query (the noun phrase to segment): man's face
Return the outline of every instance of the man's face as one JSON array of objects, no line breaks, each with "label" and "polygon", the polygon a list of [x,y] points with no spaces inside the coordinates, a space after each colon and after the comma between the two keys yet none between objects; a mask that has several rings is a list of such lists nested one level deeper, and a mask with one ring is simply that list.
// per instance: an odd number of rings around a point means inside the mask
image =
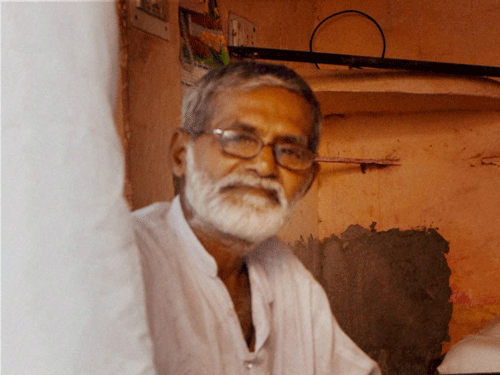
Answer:
[{"label": "man's face", "polygon": [[[276,163],[271,146],[264,146],[258,155],[250,159],[243,159],[225,153],[220,147],[218,135],[204,134],[188,144],[186,176],[185,196],[192,209],[199,219],[221,231],[252,242],[260,241],[276,233],[288,218],[296,204],[310,185],[314,177],[313,168],[298,171],[285,168]],[[265,86],[246,92],[221,93],[216,97],[215,113],[206,130],[225,129],[243,130],[259,137],[266,143],[271,143],[277,140],[296,143],[307,146],[309,134],[312,128],[310,108],[307,102],[298,94],[281,87],[269,87]]]}]

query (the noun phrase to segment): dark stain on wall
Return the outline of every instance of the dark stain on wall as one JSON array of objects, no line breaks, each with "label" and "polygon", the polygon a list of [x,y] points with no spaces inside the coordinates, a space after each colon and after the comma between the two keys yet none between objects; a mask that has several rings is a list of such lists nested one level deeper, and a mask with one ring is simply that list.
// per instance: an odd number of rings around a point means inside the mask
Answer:
[{"label": "dark stain on wall", "polygon": [[320,241],[310,237],[292,244],[295,252],[326,290],[334,314],[345,332],[368,354],[378,362],[384,374],[421,374],[432,373],[440,360],[442,343],[448,340],[448,324],[451,318],[452,305],[449,301],[451,290],[449,283],[450,272],[445,256],[449,249],[447,241],[434,229],[410,230],[402,231],[396,229],[380,232],[375,231],[373,224],[370,230],[357,225],[350,226],[339,238],[333,235]]}]

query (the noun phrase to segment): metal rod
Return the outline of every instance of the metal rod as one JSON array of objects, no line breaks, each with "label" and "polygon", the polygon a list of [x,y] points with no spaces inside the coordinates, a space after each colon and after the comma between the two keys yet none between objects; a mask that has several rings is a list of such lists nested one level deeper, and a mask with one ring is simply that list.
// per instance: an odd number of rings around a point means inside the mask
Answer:
[{"label": "metal rod", "polygon": [[500,77],[500,67],[437,62],[373,57],[339,54],[289,50],[234,46],[228,46],[230,56],[242,58],[247,58],[268,60],[287,61],[316,63],[325,64],[340,65],[360,68],[365,67],[385,69],[408,70],[456,75]]},{"label": "metal rod", "polygon": [[315,160],[318,162],[342,163],[360,164],[371,165],[385,165],[383,166],[392,165],[402,165],[399,163],[399,159],[372,159],[350,158],[341,158],[321,157],[317,157]]}]

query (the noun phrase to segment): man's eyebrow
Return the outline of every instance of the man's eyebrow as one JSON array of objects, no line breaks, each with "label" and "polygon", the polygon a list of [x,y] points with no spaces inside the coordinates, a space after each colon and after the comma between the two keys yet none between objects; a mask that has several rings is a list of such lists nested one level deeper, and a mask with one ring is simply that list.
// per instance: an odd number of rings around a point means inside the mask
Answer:
[{"label": "man's eyebrow", "polygon": [[236,130],[240,130],[249,133],[253,134],[257,134],[257,132],[256,128],[248,124],[237,121],[233,122],[227,129]]},{"label": "man's eyebrow", "polygon": [[[285,143],[296,144],[307,146],[308,142],[308,136],[281,135],[278,135],[275,140]],[[228,127],[225,129],[238,130],[243,131],[247,133],[258,135],[258,132],[254,126],[239,121],[235,121]]]},{"label": "man's eyebrow", "polygon": [[308,142],[308,137],[306,136],[299,136],[286,135],[282,136],[278,136],[277,139],[278,140],[281,142],[293,144],[300,144],[306,146]]}]

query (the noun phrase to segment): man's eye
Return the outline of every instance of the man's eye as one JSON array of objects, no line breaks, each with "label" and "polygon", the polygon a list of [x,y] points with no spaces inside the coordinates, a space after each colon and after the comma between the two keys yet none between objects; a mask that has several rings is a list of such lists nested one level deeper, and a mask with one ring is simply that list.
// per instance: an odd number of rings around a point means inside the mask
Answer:
[{"label": "man's eye", "polygon": [[254,139],[244,135],[236,135],[232,137],[232,141],[234,142],[243,143],[252,142],[252,143],[256,141]]},{"label": "man's eye", "polygon": [[253,145],[259,142],[253,137],[249,135],[238,133],[230,132],[224,137],[226,142],[236,143],[240,145]]},{"label": "man's eye", "polygon": [[280,149],[280,153],[285,156],[292,157],[292,158],[301,159],[305,158],[306,152],[302,147],[293,146],[289,146],[287,147],[283,147]]},{"label": "man's eye", "polygon": [[221,138],[221,144],[224,151],[229,154],[245,158],[248,158],[254,156],[259,147],[259,140],[254,137],[250,135],[238,132],[232,131],[226,131]]}]

